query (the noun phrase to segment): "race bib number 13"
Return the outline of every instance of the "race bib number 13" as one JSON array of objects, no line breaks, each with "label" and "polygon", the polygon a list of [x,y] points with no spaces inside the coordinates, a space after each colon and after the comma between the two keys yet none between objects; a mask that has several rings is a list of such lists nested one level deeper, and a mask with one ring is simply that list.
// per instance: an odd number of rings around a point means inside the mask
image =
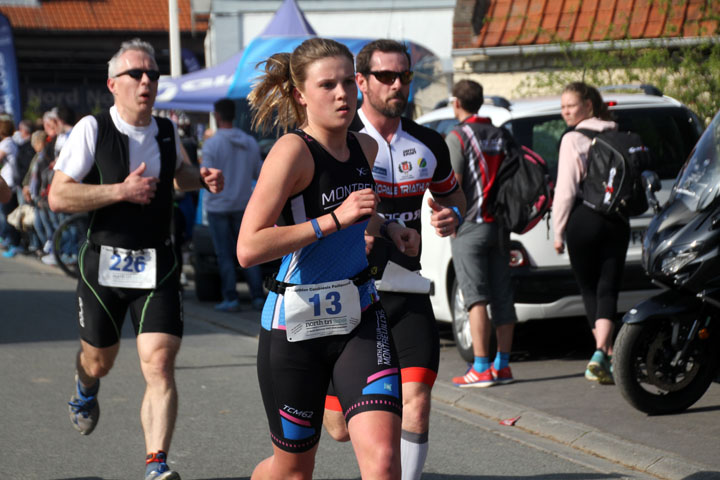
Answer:
[{"label": "race bib number 13", "polygon": [[339,281],[308,285],[298,285],[286,288],[284,295],[286,334],[288,341],[293,342],[333,335],[340,335],[349,333],[359,324],[361,317],[361,310],[358,289],[349,279]]},{"label": "race bib number 13", "polygon": [[146,289],[152,289],[156,287],[156,249],[129,250],[102,245],[100,253],[98,281],[100,285],[111,287]]}]

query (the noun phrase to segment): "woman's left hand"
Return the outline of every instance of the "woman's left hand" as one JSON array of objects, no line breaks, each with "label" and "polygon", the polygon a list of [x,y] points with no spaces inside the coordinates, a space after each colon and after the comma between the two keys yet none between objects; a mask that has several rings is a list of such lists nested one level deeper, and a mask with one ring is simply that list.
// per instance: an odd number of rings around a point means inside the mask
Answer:
[{"label": "woman's left hand", "polygon": [[335,214],[343,228],[352,225],[365,218],[374,214],[379,200],[378,195],[372,189],[368,188],[352,192],[334,211]]},{"label": "woman's left hand", "polygon": [[557,253],[560,254],[564,253],[565,249],[565,245],[564,242],[560,241],[555,241],[554,243],[554,247]]}]

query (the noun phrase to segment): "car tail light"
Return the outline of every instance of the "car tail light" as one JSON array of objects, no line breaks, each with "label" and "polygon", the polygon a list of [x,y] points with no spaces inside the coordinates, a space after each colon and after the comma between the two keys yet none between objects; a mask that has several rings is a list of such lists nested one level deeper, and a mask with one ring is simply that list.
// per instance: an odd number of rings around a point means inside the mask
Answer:
[{"label": "car tail light", "polygon": [[526,254],[522,248],[511,248],[510,253],[510,259],[509,264],[511,268],[526,266],[527,262]]}]

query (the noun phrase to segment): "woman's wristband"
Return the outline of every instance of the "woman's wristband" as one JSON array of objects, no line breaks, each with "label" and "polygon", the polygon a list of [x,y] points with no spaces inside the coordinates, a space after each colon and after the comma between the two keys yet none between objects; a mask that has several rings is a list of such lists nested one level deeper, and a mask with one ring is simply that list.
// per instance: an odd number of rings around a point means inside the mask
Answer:
[{"label": "woman's wristband", "polygon": [[335,211],[331,211],[330,214],[335,223],[336,227],[337,227],[337,231],[340,231],[342,228],[342,226],[334,212]]},{"label": "woman's wristband", "polygon": [[319,239],[323,238],[323,233],[316,218],[311,218],[310,222],[314,230],[317,239]]}]

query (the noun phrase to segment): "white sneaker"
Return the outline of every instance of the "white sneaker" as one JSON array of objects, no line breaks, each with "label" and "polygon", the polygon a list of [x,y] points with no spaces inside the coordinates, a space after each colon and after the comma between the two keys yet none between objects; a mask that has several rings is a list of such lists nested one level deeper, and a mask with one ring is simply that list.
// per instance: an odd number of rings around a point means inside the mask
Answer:
[{"label": "white sneaker", "polygon": [[47,265],[55,265],[57,264],[56,259],[53,253],[49,253],[40,258],[42,262]]},{"label": "white sneaker", "polygon": [[42,251],[47,254],[51,253],[52,249],[52,242],[49,240],[47,240],[44,245]]}]

